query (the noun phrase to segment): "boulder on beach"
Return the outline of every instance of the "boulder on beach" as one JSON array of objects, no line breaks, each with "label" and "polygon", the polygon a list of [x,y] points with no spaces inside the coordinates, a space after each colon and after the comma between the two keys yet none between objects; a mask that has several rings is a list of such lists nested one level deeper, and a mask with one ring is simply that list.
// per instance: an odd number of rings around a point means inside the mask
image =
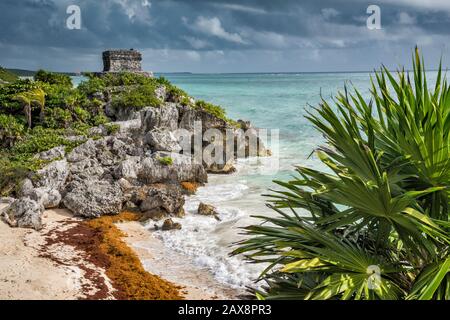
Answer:
[{"label": "boulder on beach", "polygon": [[[61,192],[67,180],[69,173],[69,168],[68,163],[65,159],[52,162],[43,168],[37,171],[33,182],[29,179],[24,179],[21,184],[19,195],[22,197],[28,198],[42,205],[45,209],[58,207],[61,201]],[[56,153],[58,153],[62,150],[57,150]]]},{"label": "boulder on beach", "polygon": [[14,202],[2,211],[1,216],[3,221],[4,221],[12,227],[31,228],[37,230],[41,230],[43,226],[42,223],[42,214],[44,210],[43,206],[37,202],[27,197],[23,197],[14,201]]},{"label": "boulder on beach", "polygon": [[29,194],[30,199],[31,199],[37,202],[42,205],[45,209],[56,208],[59,206],[62,199],[60,192],[56,189],[51,189],[43,187],[44,188],[34,188]]},{"label": "boulder on beach", "polygon": [[[152,212],[159,213],[164,212],[168,215],[171,215],[179,217],[184,216],[184,210],[183,208],[185,200],[180,187],[172,184],[153,184],[155,185],[146,186],[137,191],[134,202],[138,204],[141,211],[152,217],[151,211]],[[156,214],[152,216],[155,220],[163,217],[161,214]]]},{"label": "boulder on beach", "polygon": [[67,160],[64,159],[62,160],[52,162],[43,168],[36,172],[37,176],[37,180],[32,184],[36,187],[43,187],[43,188],[59,190],[62,188],[66,181],[69,174],[69,168]]},{"label": "boulder on beach", "polygon": [[62,202],[66,208],[70,210],[76,215],[89,218],[96,218],[105,215],[118,215],[122,210],[123,203],[125,199],[121,188],[118,183],[105,180],[88,180],[83,182],[74,182],[73,184],[69,184],[67,192]]}]

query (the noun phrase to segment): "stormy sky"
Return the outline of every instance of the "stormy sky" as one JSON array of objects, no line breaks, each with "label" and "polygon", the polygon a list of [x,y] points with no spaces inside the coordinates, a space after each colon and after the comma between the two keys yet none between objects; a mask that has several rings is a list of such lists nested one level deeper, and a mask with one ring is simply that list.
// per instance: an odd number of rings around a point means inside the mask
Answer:
[{"label": "stormy sky", "polygon": [[[151,0],[0,0],[0,65],[12,68],[33,69],[43,68],[56,71],[92,71],[101,69],[101,52],[106,49],[119,48],[134,48],[143,52],[143,69],[161,72],[299,72],[325,71],[356,71],[371,70],[383,63],[391,68],[409,63],[412,50],[416,44],[422,49],[429,68],[435,68],[442,54],[445,66],[450,65],[450,0],[283,0]],[[368,5],[378,5],[381,9],[381,30],[369,30],[366,25]],[[81,30],[69,30],[66,26],[68,5],[78,5],[81,10]]]}]

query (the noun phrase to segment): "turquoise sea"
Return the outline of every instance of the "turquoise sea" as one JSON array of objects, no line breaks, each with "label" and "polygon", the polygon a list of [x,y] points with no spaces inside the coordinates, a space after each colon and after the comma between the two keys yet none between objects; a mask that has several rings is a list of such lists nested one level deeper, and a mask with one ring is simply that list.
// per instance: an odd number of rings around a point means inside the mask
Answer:
[{"label": "turquoise sea", "polygon": [[[265,205],[265,198],[261,194],[267,194],[274,186],[273,179],[287,180],[292,176],[296,165],[318,167],[322,166],[311,153],[323,142],[323,138],[304,117],[307,111],[318,105],[322,97],[328,100],[346,85],[349,87],[356,86],[365,97],[369,97],[370,73],[302,73],[272,74],[162,74],[168,79],[197,99],[202,99],[223,106],[230,118],[250,120],[256,128],[279,129],[279,171],[272,175],[260,175],[260,169],[266,164],[247,160],[239,161],[236,174],[210,176],[208,185],[199,189],[196,195],[186,199],[186,217],[178,220],[183,226],[182,230],[171,232],[153,232],[156,236],[162,240],[166,246],[183,254],[201,268],[206,268],[221,282],[236,288],[254,285],[253,281],[264,267],[245,263],[240,257],[228,257],[234,243],[242,238],[240,228],[259,221],[252,219],[251,215],[269,215],[274,214]],[[221,221],[195,215],[199,202],[204,202],[216,206],[220,215]],[[153,227],[153,223],[149,223],[149,231]],[[436,77],[431,73],[431,78]]]},{"label": "turquoise sea", "polygon": [[[269,129],[279,129],[279,171],[272,175],[261,175],[258,170],[265,164],[248,161],[239,161],[238,172],[229,176],[210,176],[208,185],[198,191],[197,195],[187,199],[185,208],[188,213],[184,219],[179,219],[184,228],[178,232],[168,233],[155,233],[168,247],[186,254],[199,266],[207,268],[213,273],[217,280],[237,288],[254,285],[253,281],[265,266],[245,263],[240,257],[228,257],[234,243],[242,238],[240,228],[259,221],[252,219],[250,215],[270,215],[274,214],[265,205],[266,198],[261,194],[267,194],[270,188],[276,187],[272,181],[276,179],[287,180],[293,175],[295,165],[319,167],[320,163],[310,154],[323,142],[323,138],[304,117],[311,106],[317,106],[322,96],[328,100],[346,85],[358,87],[365,96],[369,93],[370,73],[319,73],[311,74],[293,73],[291,74],[168,74],[164,76],[194,97],[223,106],[230,118],[250,120],[255,127]],[[215,205],[220,213],[221,222],[211,221],[211,218],[198,217],[195,213],[200,201]]]}]

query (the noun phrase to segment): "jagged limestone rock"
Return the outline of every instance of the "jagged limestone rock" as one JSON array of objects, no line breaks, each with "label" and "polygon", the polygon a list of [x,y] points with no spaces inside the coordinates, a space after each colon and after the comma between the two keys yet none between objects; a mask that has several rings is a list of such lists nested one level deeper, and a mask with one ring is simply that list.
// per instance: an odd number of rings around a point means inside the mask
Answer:
[{"label": "jagged limestone rock", "polygon": [[96,156],[96,143],[94,140],[90,139],[89,140],[75,148],[67,155],[67,161],[71,163],[85,160],[89,158],[92,158]]},{"label": "jagged limestone rock", "polygon": [[178,143],[176,138],[172,132],[168,130],[159,129],[155,129],[148,132],[145,136],[145,142],[150,146],[153,151],[163,151],[179,153],[181,151],[181,147]]},{"label": "jagged limestone rock", "polygon": [[34,188],[34,186],[31,180],[29,179],[24,179],[21,183],[20,189],[19,192],[19,196],[24,197],[29,197],[29,195],[33,192]]},{"label": "jagged limestone rock", "polygon": [[121,212],[124,199],[123,193],[118,183],[105,180],[86,180],[88,181],[79,182],[70,188],[63,200],[64,206],[70,210],[76,215],[90,218],[94,218],[106,215],[115,215]]},{"label": "jagged limestone rock", "polygon": [[178,127],[178,120],[179,116],[178,111],[176,104],[171,103],[167,103],[160,107],[149,107],[144,109],[140,112],[142,128],[142,132],[146,133],[156,128],[161,128],[172,131],[176,130]]},{"label": "jagged limestone rock", "polygon": [[130,182],[136,181],[139,170],[140,172],[141,166],[141,157],[135,156],[131,156],[125,160],[120,163],[114,170],[114,175],[117,179],[121,179],[122,178],[127,180]]},{"label": "jagged limestone rock", "polygon": [[38,159],[46,161],[51,161],[64,158],[65,154],[65,147],[61,146],[57,146],[49,150],[41,152],[34,156],[37,160]]},{"label": "jagged limestone rock", "polygon": [[38,179],[32,184],[36,187],[41,188],[60,190],[63,186],[69,174],[69,166],[67,160],[63,159],[64,160],[55,161],[49,164],[36,172]]},{"label": "jagged limestone rock", "polygon": [[2,219],[12,227],[29,228],[33,229],[38,230],[42,229],[42,214],[44,210],[43,206],[37,202],[31,199],[26,197],[21,198],[16,200],[9,206],[3,210],[2,214]]},{"label": "jagged limestone rock", "polygon": [[182,107],[182,108],[179,126],[181,129],[185,129],[190,131],[194,130],[194,125],[196,121],[201,122],[202,128],[203,131],[214,128],[215,129],[224,130],[229,127],[228,123],[225,120],[218,118],[211,114],[205,111],[200,109],[196,109],[188,107]]},{"label": "jagged limestone rock", "polygon": [[139,205],[140,210],[143,212],[165,212],[170,215],[178,216],[179,217],[184,215],[184,211],[183,207],[185,202],[181,189],[178,185],[168,184],[155,184],[153,185],[147,186],[137,191],[137,194],[135,200]]},{"label": "jagged limestone rock", "polygon": [[[178,154],[163,152],[157,152],[148,157],[147,157],[142,160],[140,169],[138,173],[138,180],[146,184],[150,184],[160,182],[177,182],[188,181],[202,183],[207,183],[207,174],[202,164],[198,164],[189,156]],[[169,158],[173,161],[171,165],[161,163],[161,159],[165,158]]]},{"label": "jagged limestone rock", "polygon": [[42,205],[45,209],[54,208],[58,207],[61,201],[61,195],[59,191],[55,189],[43,188],[34,188],[28,196],[33,200],[37,202]]},{"label": "jagged limestone rock", "polygon": [[160,86],[159,85],[155,91],[155,94],[157,98],[164,102],[166,100],[167,96],[167,91],[165,86],[163,85]]},{"label": "jagged limestone rock", "polygon": [[91,179],[94,177],[99,177],[103,175],[105,171],[99,162],[95,159],[86,158],[86,159],[70,164],[70,172],[72,176],[72,179],[78,180]]}]

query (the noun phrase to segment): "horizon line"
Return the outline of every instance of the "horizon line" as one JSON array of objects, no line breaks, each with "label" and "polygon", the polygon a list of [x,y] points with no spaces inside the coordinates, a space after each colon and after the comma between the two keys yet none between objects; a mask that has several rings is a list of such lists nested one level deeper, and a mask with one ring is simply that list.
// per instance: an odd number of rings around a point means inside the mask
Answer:
[{"label": "horizon line", "polygon": [[[346,70],[338,71],[340,70],[330,71],[263,71],[241,72],[203,72],[181,71],[152,71],[153,74],[172,74],[209,75],[221,75],[258,74],[333,74],[356,73],[371,73],[379,71],[379,69],[375,69],[371,70]],[[43,70],[56,73],[69,74],[77,74],[81,75],[84,73],[90,73],[96,71],[54,71],[47,69],[42,69]],[[27,72],[36,72],[41,69],[33,70],[17,68],[2,67],[7,70],[11,70]],[[425,70],[428,71],[438,71],[437,67]],[[400,69],[387,69],[392,72],[402,71]],[[404,71],[408,72],[412,72],[414,69],[405,69]],[[444,71],[449,71],[449,67],[441,69]]]}]

